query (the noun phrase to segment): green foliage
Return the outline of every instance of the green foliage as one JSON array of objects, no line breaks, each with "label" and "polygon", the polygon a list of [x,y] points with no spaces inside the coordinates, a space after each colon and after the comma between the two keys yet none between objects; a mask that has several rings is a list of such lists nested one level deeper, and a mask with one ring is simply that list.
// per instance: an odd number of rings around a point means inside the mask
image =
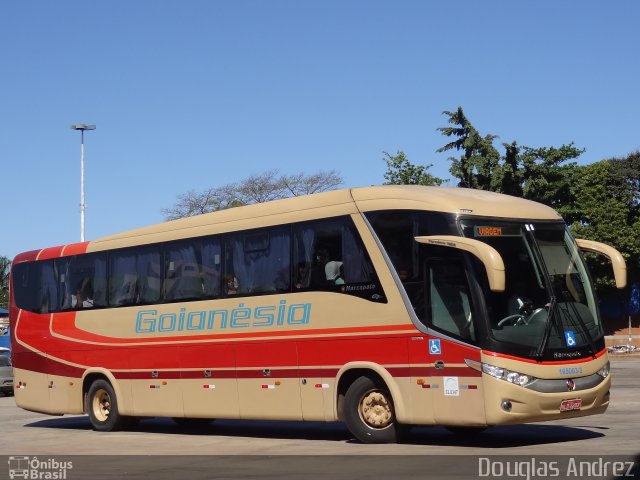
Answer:
[{"label": "green foliage", "polygon": [[537,148],[523,147],[519,157],[519,163],[522,169],[522,194],[524,198],[540,202],[557,209],[562,214],[568,213],[568,209],[571,204],[571,183],[578,167],[575,162],[565,163],[569,160],[577,158],[583,153],[584,149],[578,149],[572,143],[558,147],[543,147]]},{"label": "green foliage", "polygon": [[441,185],[443,180],[428,173],[427,171],[432,165],[421,166],[412,164],[407,158],[403,151],[398,151],[396,155],[392,155],[387,152],[383,152],[386,158],[384,159],[387,165],[387,170],[384,175],[386,181],[385,184],[392,185],[423,185],[428,186]]},{"label": "green foliage", "polygon": [[0,307],[4,308],[8,308],[9,298],[9,280],[11,261],[6,257],[0,255]]},{"label": "green foliage", "polygon": [[498,137],[490,134],[483,137],[473,126],[464,114],[463,109],[459,107],[455,112],[446,111],[442,113],[449,117],[448,121],[452,126],[437,129],[449,138],[453,136],[454,140],[437,150],[438,153],[453,150],[462,152],[459,158],[449,157],[451,162],[450,173],[459,180],[458,186],[486,190],[495,190],[495,174],[500,157],[492,142]]},{"label": "green foliage", "polygon": [[[570,143],[555,147],[537,147],[521,146],[517,142],[501,143],[505,153],[501,154],[494,145],[497,136],[492,134],[483,135],[474,127],[459,106],[456,111],[445,111],[449,126],[437,129],[451,140],[436,152],[454,151],[459,155],[449,157],[451,174],[458,180],[458,186],[493,191],[536,201],[553,207],[562,215],[576,237],[607,243],[620,251],[627,261],[629,283],[640,281],[640,152],[635,152],[624,158],[609,159],[586,166],[579,166],[574,161],[585,151]],[[406,184],[439,185],[444,181],[430,175],[426,172],[431,166],[414,166],[401,150],[395,156],[384,152],[388,169],[384,176],[387,184]],[[601,256],[588,255],[587,259],[600,291],[613,287],[610,262]]]},{"label": "green foliage", "polygon": [[505,150],[504,156],[492,145],[497,136],[492,134],[482,136],[465,115],[460,106],[455,112],[445,111],[450,126],[438,129],[443,135],[454,139],[436,151],[441,152],[453,150],[461,152],[459,157],[448,157],[451,162],[450,172],[458,181],[458,186],[493,191],[525,198],[546,204],[559,209],[571,205],[571,179],[577,167],[576,163],[565,163],[581,155],[583,151],[572,144],[555,147],[535,147],[521,146],[515,142],[502,144]]},{"label": "green foliage", "polygon": [[[606,243],[612,245],[622,253],[627,263],[629,284],[638,280],[640,273],[640,152],[634,152],[625,158],[605,160],[578,169],[571,191],[574,202],[572,207],[574,219],[570,224],[574,236]],[[606,260],[598,257],[589,259],[590,267],[600,287],[613,284],[602,280],[606,276],[610,276],[610,266]]]}]

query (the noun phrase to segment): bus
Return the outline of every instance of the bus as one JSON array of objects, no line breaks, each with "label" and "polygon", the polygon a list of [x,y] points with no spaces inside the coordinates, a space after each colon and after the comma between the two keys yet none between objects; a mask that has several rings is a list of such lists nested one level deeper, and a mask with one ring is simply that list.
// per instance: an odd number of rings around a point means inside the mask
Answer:
[{"label": "bus", "polygon": [[609,405],[609,364],[596,296],[581,249],[609,256],[617,287],[626,286],[626,268],[622,255],[606,244],[574,239],[558,213],[545,205],[496,193],[458,188],[410,186],[376,186],[340,190],[234,208],[162,223],[85,242],[21,253],[13,260],[10,282],[10,315],[16,404],[23,409],[50,414],[87,414],[95,431],[121,430],[142,417],[172,416],[178,424],[206,424],[216,419],[254,419],[344,422],[355,439],[367,443],[395,442],[413,425],[441,425],[458,432],[479,431],[490,426],[572,418],[604,412]]}]

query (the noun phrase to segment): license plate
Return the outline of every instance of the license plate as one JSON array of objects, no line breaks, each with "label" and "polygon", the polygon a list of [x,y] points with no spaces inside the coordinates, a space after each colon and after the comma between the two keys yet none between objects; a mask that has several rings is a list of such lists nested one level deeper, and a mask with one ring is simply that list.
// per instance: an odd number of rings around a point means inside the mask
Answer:
[{"label": "license plate", "polygon": [[579,410],[581,409],[582,401],[582,399],[578,398],[577,399],[573,399],[563,400],[560,405],[560,411],[562,412],[566,411]]}]

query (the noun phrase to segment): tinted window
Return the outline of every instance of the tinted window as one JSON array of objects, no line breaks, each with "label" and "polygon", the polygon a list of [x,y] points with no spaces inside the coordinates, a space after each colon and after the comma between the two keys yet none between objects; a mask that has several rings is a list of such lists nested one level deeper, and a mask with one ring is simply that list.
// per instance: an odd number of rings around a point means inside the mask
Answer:
[{"label": "tinted window", "polygon": [[436,212],[394,210],[367,213],[367,217],[393,265],[418,318],[424,322],[427,314],[425,301],[424,262],[420,253],[420,245],[413,239],[418,236],[436,235],[440,234],[457,235],[457,228],[455,224],[455,217]]},{"label": "tinted window", "polygon": [[226,295],[240,295],[285,292],[290,290],[290,238],[289,227],[280,227],[257,232],[242,232],[226,236],[225,253],[226,257],[225,268],[224,287]]},{"label": "tinted window", "polygon": [[471,294],[462,257],[459,252],[443,250],[443,257],[432,257],[427,260],[426,273],[428,289],[427,306],[427,313],[430,325],[435,329],[458,338],[472,341],[476,339]]},{"label": "tinted window", "polygon": [[208,298],[215,298],[220,296],[221,275],[221,249],[219,239],[206,239],[170,244],[165,250],[165,269],[163,287],[163,297],[165,301],[194,300]]},{"label": "tinted window", "polygon": [[294,225],[294,289],[299,290],[315,290],[336,291],[353,294],[367,299],[381,301],[385,299],[370,259],[350,218],[331,219]]},{"label": "tinted window", "polygon": [[107,307],[107,254],[88,254],[57,260],[65,264],[59,263],[60,284],[64,293],[60,310],[88,308],[96,306]]},{"label": "tinted window", "polygon": [[58,311],[63,303],[65,289],[64,284],[64,273],[66,269],[67,260],[47,260],[39,262],[20,263],[14,267],[12,275],[15,299],[19,307],[36,313],[46,313]]},{"label": "tinted window", "polygon": [[36,263],[30,262],[28,263],[20,263],[14,265],[11,273],[12,289],[16,303],[19,308],[38,313],[41,309],[42,299],[41,291],[39,287],[41,283],[42,268],[38,268]]},{"label": "tinted window", "polygon": [[[374,301],[386,301],[370,259],[350,218],[342,217],[313,222],[186,240],[43,261],[21,263],[14,266],[12,276],[16,302],[19,308],[42,313],[97,307],[109,307],[218,298],[224,296],[263,294],[306,290],[330,290],[359,296]],[[292,247],[295,260],[295,269],[291,265]],[[295,244],[290,240],[293,227]]]},{"label": "tinted window", "polygon": [[385,211],[368,213],[367,217],[394,266],[401,280],[405,282],[411,279],[420,279],[423,273],[419,261],[419,244],[413,239],[418,236],[437,235],[458,235],[457,228],[447,215],[435,212],[401,211]]},{"label": "tinted window", "polygon": [[160,301],[161,273],[161,256],[157,249],[131,249],[110,254],[110,279],[109,304],[113,306],[119,306],[152,303]]}]

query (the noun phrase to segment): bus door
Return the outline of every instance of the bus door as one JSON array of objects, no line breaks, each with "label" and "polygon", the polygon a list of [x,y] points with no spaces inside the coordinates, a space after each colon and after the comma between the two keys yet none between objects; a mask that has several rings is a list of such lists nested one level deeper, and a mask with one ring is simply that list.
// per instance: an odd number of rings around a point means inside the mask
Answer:
[{"label": "bus door", "polygon": [[480,364],[480,348],[476,347],[478,335],[477,314],[471,294],[463,253],[453,250],[444,250],[442,257],[429,257],[425,263],[426,301],[426,318],[430,333],[428,337],[428,348],[432,401],[436,424],[449,425],[483,425],[485,421],[481,376],[481,372],[469,366]]}]

